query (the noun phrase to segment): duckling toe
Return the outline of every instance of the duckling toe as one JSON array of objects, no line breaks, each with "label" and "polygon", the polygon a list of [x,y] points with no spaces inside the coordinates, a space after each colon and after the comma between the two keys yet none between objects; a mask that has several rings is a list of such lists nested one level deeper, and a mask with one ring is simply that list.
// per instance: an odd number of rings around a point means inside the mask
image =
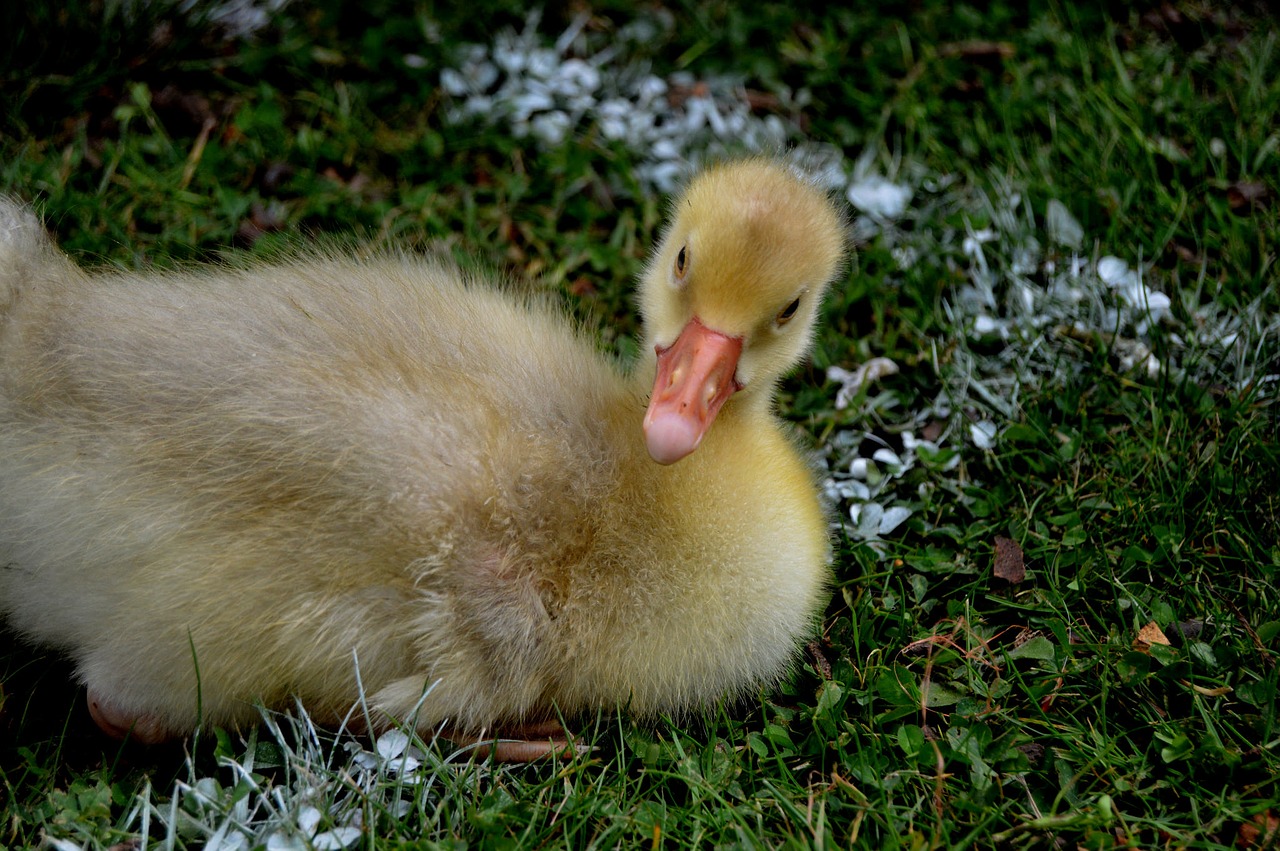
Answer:
[{"label": "duckling toe", "polygon": [[545,741],[511,740],[501,740],[477,745],[474,750],[477,760],[491,759],[499,763],[523,763],[539,761],[545,759],[570,759],[582,748],[581,743],[550,739]]},{"label": "duckling toe", "polygon": [[180,737],[157,716],[151,713],[134,713],[123,709],[91,687],[86,695],[89,712],[93,720],[102,731],[113,738],[120,740],[128,739],[141,744],[152,745],[164,743]]},{"label": "duckling toe", "polygon": [[591,749],[584,742],[571,737],[557,720],[530,723],[512,728],[501,729],[490,736],[473,737],[447,733],[445,737],[470,751],[477,760],[491,760],[501,763],[523,763],[549,759],[567,759]]}]

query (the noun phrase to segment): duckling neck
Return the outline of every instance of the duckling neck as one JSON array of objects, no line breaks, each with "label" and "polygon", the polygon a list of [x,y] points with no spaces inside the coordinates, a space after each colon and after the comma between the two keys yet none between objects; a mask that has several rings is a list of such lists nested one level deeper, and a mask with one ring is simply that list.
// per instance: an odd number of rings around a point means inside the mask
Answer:
[{"label": "duckling neck", "polygon": [[807,629],[825,583],[828,550],[826,524],[811,471],[783,426],[758,399],[744,398],[726,405],[697,451],[669,466],[653,462],[644,449],[639,417],[615,420],[617,438],[630,448],[618,469],[616,498],[597,505],[588,520],[593,529],[591,546],[567,573],[562,623],[569,648],[590,649],[607,633],[611,648],[626,648],[626,653],[570,652],[583,665],[580,694],[562,696],[570,704],[620,697],[642,714],[664,707],[702,704],[725,692],[776,676]]}]

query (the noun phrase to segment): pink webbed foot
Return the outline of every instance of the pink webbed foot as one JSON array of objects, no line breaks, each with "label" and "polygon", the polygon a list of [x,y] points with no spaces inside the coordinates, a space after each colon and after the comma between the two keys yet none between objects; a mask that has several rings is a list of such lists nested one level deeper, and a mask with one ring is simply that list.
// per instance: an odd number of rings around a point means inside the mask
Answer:
[{"label": "pink webbed foot", "polygon": [[495,731],[490,735],[476,737],[446,732],[445,737],[459,746],[467,747],[477,760],[491,760],[501,763],[525,763],[550,758],[567,759],[586,749],[582,742],[571,739],[559,721],[552,720],[525,724]]},{"label": "pink webbed foot", "polygon": [[93,720],[102,731],[113,738],[123,741],[127,739],[141,744],[150,745],[161,744],[179,738],[180,735],[167,726],[155,715],[148,713],[134,713],[122,710],[112,702],[91,688],[86,695],[89,712]]}]

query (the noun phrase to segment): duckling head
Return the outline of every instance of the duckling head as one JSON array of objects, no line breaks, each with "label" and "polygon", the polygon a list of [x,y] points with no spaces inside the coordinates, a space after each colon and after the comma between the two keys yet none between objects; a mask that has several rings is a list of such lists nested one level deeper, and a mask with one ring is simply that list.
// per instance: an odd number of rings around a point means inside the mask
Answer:
[{"label": "duckling head", "polygon": [[786,165],[763,158],[722,164],[700,174],[674,202],[671,223],[653,255],[640,284],[640,302],[648,340],[657,355],[656,377],[644,423],[646,445],[653,460],[670,465],[694,452],[722,407],[732,396],[766,405],[778,380],[802,359],[812,340],[815,321],[825,290],[842,267],[846,242],[845,219],[826,194]]}]

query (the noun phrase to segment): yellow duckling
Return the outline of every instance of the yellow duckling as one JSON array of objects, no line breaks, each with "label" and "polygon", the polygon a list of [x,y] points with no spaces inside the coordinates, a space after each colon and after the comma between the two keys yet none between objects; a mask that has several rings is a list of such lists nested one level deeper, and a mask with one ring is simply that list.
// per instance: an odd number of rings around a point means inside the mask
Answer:
[{"label": "yellow duckling", "polygon": [[[711,168],[691,182],[640,284],[648,353],[628,376],[555,309],[471,280],[449,265],[397,254],[358,259],[325,255],[268,265],[175,272],[83,272],[49,242],[34,215],[0,198],[0,611],[22,636],[65,649],[75,662],[96,722],[113,735],[155,742],[207,726],[253,723],[256,701],[279,708],[296,696],[319,720],[341,720],[364,693],[378,725],[401,719],[466,736],[513,729],[595,707],[625,706],[641,716],[701,707],[781,677],[823,603],[828,559],[827,525],[809,465],[771,409],[776,382],[806,352],[823,292],[842,266],[843,217],[823,193],[779,163],[756,158]],[[546,738],[500,747],[499,758],[533,758],[564,746]]]}]

